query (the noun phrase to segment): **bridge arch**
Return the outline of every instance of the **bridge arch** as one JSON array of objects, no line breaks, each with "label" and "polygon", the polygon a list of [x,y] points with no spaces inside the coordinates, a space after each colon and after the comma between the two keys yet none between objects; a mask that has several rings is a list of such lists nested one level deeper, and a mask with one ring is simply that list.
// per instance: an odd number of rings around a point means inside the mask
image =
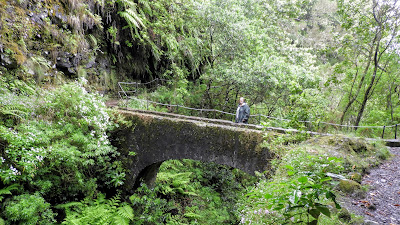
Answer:
[{"label": "bridge arch", "polygon": [[269,169],[269,162],[273,157],[269,150],[261,145],[264,139],[262,131],[248,128],[234,124],[218,124],[216,120],[209,121],[199,120],[192,117],[182,116],[171,118],[170,114],[166,114],[120,110],[119,113],[123,115],[128,122],[113,132],[111,136],[112,144],[117,147],[120,154],[119,158],[128,172],[126,178],[124,190],[131,193],[142,181],[150,185],[154,182],[158,169],[162,162],[172,159],[191,159],[206,162],[213,162],[234,167],[253,175],[255,170],[261,172]]}]

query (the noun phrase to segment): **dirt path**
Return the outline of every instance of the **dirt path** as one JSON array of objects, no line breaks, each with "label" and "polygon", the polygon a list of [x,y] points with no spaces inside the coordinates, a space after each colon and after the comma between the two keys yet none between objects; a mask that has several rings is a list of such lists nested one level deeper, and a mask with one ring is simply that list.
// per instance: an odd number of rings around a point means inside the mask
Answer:
[{"label": "dirt path", "polygon": [[370,174],[365,175],[362,181],[362,185],[369,185],[370,187],[364,199],[353,199],[343,204],[349,211],[362,216],[372,224],[377,224],[400,225],[400,147],[392,147],[390,150],[394,157],[392,158],[381,165],[377,168],[371,169]]}]

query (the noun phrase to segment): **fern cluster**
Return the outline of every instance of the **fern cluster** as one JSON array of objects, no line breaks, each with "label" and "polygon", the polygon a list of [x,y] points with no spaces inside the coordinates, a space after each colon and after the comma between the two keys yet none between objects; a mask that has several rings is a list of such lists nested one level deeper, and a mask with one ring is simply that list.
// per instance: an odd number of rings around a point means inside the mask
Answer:
[{"label": "fern cluster", "polygon": [[0,82],[0,125],[5,125],[9,127],[15,126],[15,125],[28,118],[34,110],[35,106],[34,101],[32,101],[32,97],[35,98],[34,96],[36,92],[32,87],[24,82],[15,79],[9,80],[5,77],[1,77]]},{"label": "fern cluster", "polygon": [[115,225],[129,225],[134,219],[134,215],[132,207],[125,203],[121,203],[119,195],[116,196],[110,199],[105,199],[104,195],[100,194],[94,201],[90,199],[86,199],[80,202],[70,202],[66,204],[58,205],[57,207],[65,210],[67,215],[63,224],[84,225],[84,224]]}]

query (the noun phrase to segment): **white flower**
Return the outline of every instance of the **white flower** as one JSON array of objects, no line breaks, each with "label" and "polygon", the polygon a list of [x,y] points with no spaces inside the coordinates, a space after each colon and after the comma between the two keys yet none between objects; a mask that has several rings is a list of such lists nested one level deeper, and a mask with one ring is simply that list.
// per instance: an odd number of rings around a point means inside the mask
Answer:
[{"label": "white flower", "polygon": [[43,156],[38,156],[40,155],[36,156],[36,158],[39,162],[43,161]]},{"label": "white flower", "polygon": [[10,169],[12,172],[11,174],[16,175],[20,175],[20,172],[15,168],[14,168],[11,164]]}]

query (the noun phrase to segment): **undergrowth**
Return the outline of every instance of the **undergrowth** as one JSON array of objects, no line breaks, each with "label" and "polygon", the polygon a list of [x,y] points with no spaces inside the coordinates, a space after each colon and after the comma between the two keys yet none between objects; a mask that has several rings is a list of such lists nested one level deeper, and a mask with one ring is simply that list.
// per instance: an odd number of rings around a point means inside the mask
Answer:
[{"label": "undergrowth", "polygon": [[300,143],[290,144],[293,140],[293,136],[282,136],[271,140],[268,145],[279,157],[272,163],[275,170],[274,176],[270,180],[262,179],[255,188],[250,188],[249,193],[240,201],[241,224],[342,224],[336,213],[341,207],[336,199],[336,195],[342,194],[338,188],[338,177],[342,176],[348,179],[352,179],[351,172],[358,172],[362,174],[369,168],[377,165],[380,161],[390,156],[386,147],[380,143],[369,143],[365,140],[340,136],[321,137],[313,138]]},{"label": "undergrowth", "polygon": [[[109,142],[107,132],[115,126],[108,114],[108,110],[100,96],[88,93],[84,87],[84,81],[66,84],[53,90],[32,91],[30,86],[19,85],[20,92],[15,92],[12,86],[2,83],[0,99],[2,103],[0,109],[0,175],[2,186],[6,188],[15,185],[19,187],[7,192],[0,211],[3,218],[10,223],[28,223],[32,220],[55,221],[59,210],[52,208],[51,205],[73,201],[86,197],[93,197],[103,190],[112,189],[123,184],[125,174],[118,162],[114,160],[118,154],[115,148]],[[7,210],[3,210],[5,205]],[[24,213],[20,213],[22,208]]]}]

